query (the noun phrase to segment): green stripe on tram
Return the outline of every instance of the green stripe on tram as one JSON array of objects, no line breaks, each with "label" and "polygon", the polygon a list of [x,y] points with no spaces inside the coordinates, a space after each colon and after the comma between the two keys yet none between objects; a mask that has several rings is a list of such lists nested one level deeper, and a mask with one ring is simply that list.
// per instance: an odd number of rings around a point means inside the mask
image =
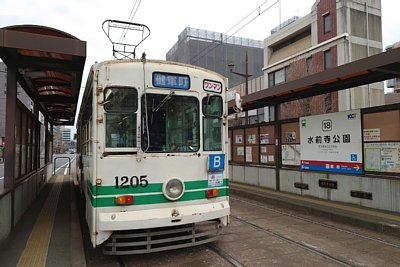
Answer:
[{"label": "green stripe on tram", "polygon": [[96,188],[97,190],[95,195],[99,196],[106,195],[127,194],[149,193],[157,192],[161,192],[162,190],[162,186],[161,182],[156,184],[150,184],[146,187],[139,187],[135,188],[131,187],[125,188],[120,188],[122,187],[117,188],[114,186],[101,186]]},{"label": "green stripe on tram", "polygon": [[[93,186],[89,181],[87,184],[88,192],[91,196],[90,197],[91,203],[93,207],[107,207],[116,206],[114,196],[106,197],[98,197],[101,196],[129,194],[152,193],[157,193],[150,195],[134,195],[134,205],[140,205],[159,204],[177,202],[206,199],[205,191],[208,189],[208,180],[203,181],[195,181],[185,182],[185,193],[179,200],[173,201],[166,199],[162,193],[162,183],[150,184],[144,188],[115,188],[115,186]],[[219,197],[225,196],[229,196],[229,189],[217,187],[220,191]],[[224,179],[222,187],[228,186],[228,179]],[[186,192],[189,190],[198,190],[200,191]]]},{"label": "green stripe on tram", "polygon": [[[134,205],[140,205],[159,204],[175,202],[179,202],[195,200],[199,200],[206,199],[205,191],[197,191],[193,192],[185,192],[183,196],[179,200],[173,201],[166,199],[163,194],[151,195],[142,195],[134,196]],[[93,207],[105,207],[120,206],[115,203],[115,197],[93,198],[92,196],[91,201]],[[228,196],[228,188],[219,188],[220,192],[219,197]]]},{"label": "green stripe on tram", "polygon": [[[150,184],[145,187],[140,187],[135,188],[131,187],[125,188],[117,188],[114,186],[97,186],[93,185],[88,181],[87,185],[91,193],[95,196],[113,195],[124,194],[128,194],[151,193],[162,193],[162,183],[158,183]],[[208,188],[208,180],[203,180],[201,181],[193,181],[185,182],[185,190],[189,190],[204,189]],[[223,186],[228,186],[228,179],[223,179]]]}]

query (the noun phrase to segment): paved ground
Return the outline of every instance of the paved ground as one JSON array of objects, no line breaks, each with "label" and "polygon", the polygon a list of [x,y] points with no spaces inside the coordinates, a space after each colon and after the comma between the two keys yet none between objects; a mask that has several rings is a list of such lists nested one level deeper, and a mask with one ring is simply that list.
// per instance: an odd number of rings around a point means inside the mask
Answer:
[{"label": "paved ground", "polygon": [[166,252],[135,256],[111,257],[101,255],[100,247],[94,250],[86,247],[87,253],[88,266],[212,266],[400,266],[400,242],[399,238],[310,215],[281,208],[234,195],[231,198],[232,215],[229,227],[225,228],[218,241],[209,246],[203,246]]}]

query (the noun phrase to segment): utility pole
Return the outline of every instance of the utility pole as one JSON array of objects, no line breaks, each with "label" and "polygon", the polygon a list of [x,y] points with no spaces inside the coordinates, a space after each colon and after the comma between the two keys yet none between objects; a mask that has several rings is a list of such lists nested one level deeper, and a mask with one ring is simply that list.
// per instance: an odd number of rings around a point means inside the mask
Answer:
[{"label": "utility pole", "polygon": [[[248,94],[248,78],[252,76],[252,75],[248,73],[248,56],[247,51],[246,49],[245,60],[245,73],[241,73],[234,71],[233,70],[233,69],[235,65],[232,63],[228,64],[228,66],[230,70],[230,72],[245,78],[245,96],[249,95]],[[247,126],[248,122],[248,113],[249,112],[245,111],[245,123]]]}]

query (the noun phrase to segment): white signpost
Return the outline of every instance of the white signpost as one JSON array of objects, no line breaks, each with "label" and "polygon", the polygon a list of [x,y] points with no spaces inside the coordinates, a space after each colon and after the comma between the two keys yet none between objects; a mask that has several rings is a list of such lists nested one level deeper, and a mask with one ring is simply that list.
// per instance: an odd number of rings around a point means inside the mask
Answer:
[{"label": "white signpost", "polygon": [[360,110],[353,110],[300,118],[301,154],[301,169],[321,171],[358,174],[362,174],[363,170],[362,149],[362,142],[361,117]]}]

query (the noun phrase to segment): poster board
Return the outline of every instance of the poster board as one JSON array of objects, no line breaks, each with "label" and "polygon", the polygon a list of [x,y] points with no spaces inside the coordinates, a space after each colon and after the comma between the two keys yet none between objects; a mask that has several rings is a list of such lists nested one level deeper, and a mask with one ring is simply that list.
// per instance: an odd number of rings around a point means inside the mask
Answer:
[{"label": "poster board", "polygon": [[363,140],[366,142],[373,141],[373,142],[380,141],[400,141],[400,110],[394,110],[390,111],[363,114],[363,130],[364,136]]},{"label": "poster board", "polygon": [[286,123],[281,125],[281,138],[282,144],[300,144],[300,129],[299,124],[298,122],[294,122],[292,123]]},{"label": "poster board", "polygon": [[282,164],[285,165],[291,165],[300,166],[301,160],[301,145],[299,144],[285,144],[287,145],[282,145]]},{"label": "poster board", "polygon": [[365,169],[366,171],[377,172],[400,173],[400,110],[385,111],[363,114],[363,125],[364,157]]},{"label": "poster board", "polygon": [[392,173],[400,173],[400,142],[380,142],[378,143],[365,143],[364,146],[365,168],[366,171],[391,172]]},{"label": "poster board", "polygon": [[269,125],[267,126],[261,126],[260,129],[259,139],[261,145],[268,144],[275,144],[275,130],[274,125]]},{"label": "poster board", "polygon": [[233,132],[232,137],[232,143],[233,143],[232,147],[232,151],[233,161],[236,162],[244,162],[245,159],[244,154],[244,149],[245,142],[244,129],[237,129],[232,131]]},{"label": "poster board", "polygon": [[260,145],[260,163],[265,164],[275,164],[275,145]]},{"label": "poster board", "polygon": [[244,141],[246,142],[245,159],[246,163],[259,163],[259,132],[258,127],[253,127],[251,128],[247,128],[245,131],[246,140]]},{"label": "poster board", "polygon": [[258,139],[259,141],[258,132],[258,128],[248,128],[245,130],[246,134],[246,146],[249,145],[258,145]]}]

